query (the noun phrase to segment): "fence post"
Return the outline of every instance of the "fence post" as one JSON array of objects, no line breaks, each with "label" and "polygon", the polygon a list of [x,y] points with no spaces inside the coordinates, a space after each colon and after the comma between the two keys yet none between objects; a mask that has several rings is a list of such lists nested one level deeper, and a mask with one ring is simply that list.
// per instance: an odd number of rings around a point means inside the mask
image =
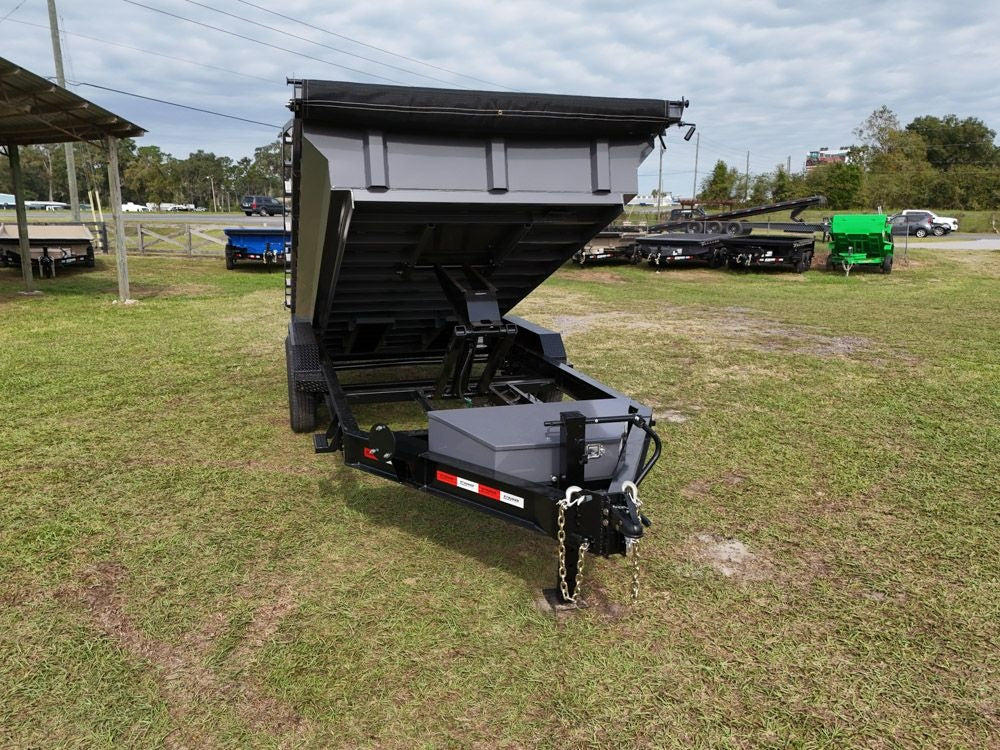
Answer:
[{"label": "fence post", "polygon": [[108,255],[110,251],[109,247],[107,230],[106,223],[102,221],[100,224],[100,232],[102,247],[103,254]]},{"label": "fence post", "polygon": [[137,223],[137,231],[138,247],[140,255],[144,255],[145,250],[144,243],[143,231],[141,223]]},{"label": "fence post", "polygon": [[193,256],[192,237],[191,228],[190,224],[186,226],[187,234],[187,248],[189,256]]}]

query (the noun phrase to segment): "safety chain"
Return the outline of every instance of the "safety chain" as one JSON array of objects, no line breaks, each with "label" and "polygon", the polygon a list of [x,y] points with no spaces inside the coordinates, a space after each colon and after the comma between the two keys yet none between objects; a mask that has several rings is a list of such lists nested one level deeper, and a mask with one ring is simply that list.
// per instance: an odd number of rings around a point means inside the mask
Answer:
[{"label": "safety chain", "polygon": [[[579,546],[577,569],[575,578],[574,595],[570,597],[567,581],[566,554],[565,541],[566,537],[565,526],[565,510],[584,501],[584,496],[580,487],[571,485],[566,491],[565,497],[557,503],[557,517],[558,529],[557,533],[559,566],[558,570],[560,589],[564,601],[570,604],[576,604],[583,578],[585,555],[589,548],[589,542],[585,541]],[[578,497],[574,500],[572,496],[578,493]]]},{"label": "safety chain", "polygon": [[[640,586],[640,539],[631,539],[628,548],[630,555],[632,581],[631,588],[631,603],[634,605],[638,603]],[[623,490],[635,506],[637,514],[643,503],[639,500],[638,487],[634,482],[627,481],[623,483]]]}]

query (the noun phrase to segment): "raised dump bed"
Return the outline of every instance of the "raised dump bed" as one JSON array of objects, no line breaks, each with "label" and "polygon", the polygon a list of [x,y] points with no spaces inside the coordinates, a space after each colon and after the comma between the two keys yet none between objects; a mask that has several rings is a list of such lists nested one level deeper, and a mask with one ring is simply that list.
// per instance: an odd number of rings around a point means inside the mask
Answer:
[{"label": "raised dump bed", "polygon": [[815,240],[811,237],[798,237],[791,235],[760,235],[753,234],[746,236],[730,237],[723,240],[726,248],[727,263],[731,269],[748,269],[754,267],[789,267],[799,273],[803,273],[810,268],[815,250]]},{"label": "raised dump bed", "polygon": [[[660,453],[650,409],[569,367],[560,335],[508,314],[510,310],[613,220],[637,190],[637,166],[652,150],[653,138],[681,120],[686,102],[411,88],[296,80],[289,131],[292,196],[289,299],[293,314],[286,343],[291,424],[297,432],[315,429],[317,404],[324,399],[332,421],[314,439],[317,452],[342,451],[347,465],[495,515],[558,539],[558,599],[573,601],[584,551],[604,556],[634,551],[643,531],[637,489]],[[408,406],[414,412],[405,428],[389,426],[389,414],[400,415]],[[372,428],[363,429],[356,414],[362,408],[374,414]]]},{"label": "raised dump bed", "polygon": [[729,235],[719,234],[689,233],[664,233],[640,237],[636,242],[637,251],[653,268],[659,268],[692,263],[704,263],[714,268],[724,265],[726,258],[726,252],[723,240]]}]

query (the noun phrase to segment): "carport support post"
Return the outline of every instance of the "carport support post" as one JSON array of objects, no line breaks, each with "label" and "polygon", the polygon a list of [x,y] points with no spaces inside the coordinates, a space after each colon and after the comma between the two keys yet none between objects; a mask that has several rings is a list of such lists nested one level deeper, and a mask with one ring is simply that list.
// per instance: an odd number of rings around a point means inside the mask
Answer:
[{"label": "carport support post", "polygon": [[111,209],[115,228],[116,244],[116,259],[119,299],[123,303],[128,302],[130,293],[127,261],[126,242],[122,209],[122,204],[117,144],[118,139],[113,136],[107,136],[106,141],[108,153],[108,169]]},{"label": "carport support post", "polygon": [[16,219],[18,230],[18,241],[21,264],[26,294],[35,294],[33,283],[28,228],[24,198],[23,184],[19,153],[17,144],[11,143],[7,148],[15,197]]}]

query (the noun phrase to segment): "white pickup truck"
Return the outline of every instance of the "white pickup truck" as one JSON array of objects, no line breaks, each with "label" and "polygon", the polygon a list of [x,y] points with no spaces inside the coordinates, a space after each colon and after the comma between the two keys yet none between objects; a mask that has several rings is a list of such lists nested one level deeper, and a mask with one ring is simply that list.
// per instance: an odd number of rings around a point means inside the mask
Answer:
[{"label": "white pickup truck", "polygon": [[150,210],[147,206],[139,204],[133,202],[129,202],[122,205],[122,212],[147,212]]},{"label": "white pickup truck", "polygon": [[[958,221],[956,218],[941,216],[929,210],[908,209],[901,212],[904,215],[914,215],[918,214],[928,219],[934,228],[934,236],[941,236],[949,232],[958,231]],[[936,231],[940,227],[942,231]]]}]

